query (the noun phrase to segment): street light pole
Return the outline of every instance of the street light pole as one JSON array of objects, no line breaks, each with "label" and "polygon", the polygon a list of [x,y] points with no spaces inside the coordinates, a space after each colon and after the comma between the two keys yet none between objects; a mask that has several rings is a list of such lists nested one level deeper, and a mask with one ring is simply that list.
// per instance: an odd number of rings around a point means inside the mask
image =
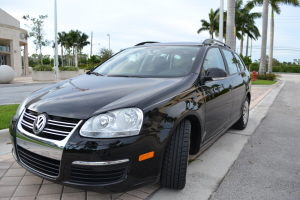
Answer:
[{"label": "street light pole", "polygon": [[99,43],[92,44],[91,42],[91,46],[90,59],[92,55],[92,46],[96,44],[99,45],[101,44]]},{"label": "street light pole", "polygon": [[55,55],[54,61],[55,65],[55,69],[56,73],[55,80],[60,80],[58,66],[58,52],[57,37],[57,5],[56,0],[55,0],[54,11],[55,11],[54,14],[55,18],[54,19],[55,35],[55,53],[54,57]]},{"label": "street light pole", "polygon": [[219,13],[220,11],[219,26],[219,39],[222,43],[223,41],[223,14],[224,14],[223,10],[224,4],[224,0],[220,0],[220,8]]},{"label": "street light pole", "polygon": [[107,34],[107,35],[109,38],[109,51],[110,49],[110,34]]}]

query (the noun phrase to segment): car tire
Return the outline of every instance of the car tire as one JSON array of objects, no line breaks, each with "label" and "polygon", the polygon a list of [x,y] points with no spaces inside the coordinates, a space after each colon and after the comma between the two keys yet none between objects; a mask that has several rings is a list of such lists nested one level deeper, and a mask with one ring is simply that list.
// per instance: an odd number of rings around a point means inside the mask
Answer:
[{"label": "car tire", "polygon": [[249,105],[250,105],[248,97],[246,97],[245,101],[242,107],[242,112],[241,116],[237,122],[233,125],[233,128],[240,130],[242,130],[246,128],[248,122],[249,116]]},{"label": "car tire", "polygon": [[186,174],[188,162],[189,152],[190,141],[191,125],[190,121],[184,119],[176,128],[169,141],[166,148],[164,156],[163,161],[161,176],[161,186],[167,188],[178,189],[182,189],[185,187],[186,179]]}]

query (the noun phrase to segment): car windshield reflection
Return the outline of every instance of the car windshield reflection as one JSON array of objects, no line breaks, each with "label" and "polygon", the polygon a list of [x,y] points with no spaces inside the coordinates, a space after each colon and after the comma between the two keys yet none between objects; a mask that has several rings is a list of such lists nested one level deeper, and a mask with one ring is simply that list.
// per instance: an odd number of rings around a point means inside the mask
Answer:
[{"label": "car windshield reflection", "polygon": [[121,52],[105,62],[92,71],[91,74],[100,74],[105,76],[124,77],[179,77],[188,75],[192,70],[195,59],[200,47],[194,46],[156,46],[152,47],[138,47],[127,49]]}]

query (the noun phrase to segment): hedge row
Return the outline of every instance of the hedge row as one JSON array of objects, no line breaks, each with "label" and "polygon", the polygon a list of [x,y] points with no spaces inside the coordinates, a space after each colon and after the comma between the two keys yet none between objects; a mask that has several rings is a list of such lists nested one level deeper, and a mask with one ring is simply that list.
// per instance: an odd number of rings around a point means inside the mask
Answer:
[{"label": "hedge row", "polygon": [[274,66],[272,71],[275,72],[283,72],[296,73],[300,73],[300,66]]},{"label": "hedge row", "polygon": [[[273,67],[272,71],[275,72],[281,72],[296,73],[300,73],[300,66],[286,66],[282,65],[284,66],[273,66]],[[256,71],[258,72],[259,70],[259,64],[257,63],[252,63],[250,66],[250,70],[251,72],[255,70]],[[268,69],[265,70],[268,71]]]}]

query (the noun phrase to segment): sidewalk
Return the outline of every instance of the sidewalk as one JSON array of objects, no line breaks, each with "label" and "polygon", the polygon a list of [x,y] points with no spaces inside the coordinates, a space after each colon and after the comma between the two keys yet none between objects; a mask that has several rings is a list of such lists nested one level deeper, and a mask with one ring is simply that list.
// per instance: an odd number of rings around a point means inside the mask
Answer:
[{"label": "sidewalk", "polygon": [[12,87],[22,85],[40,84],[45,84],[58,82],[60,81],[33,81],[31,75],[27,76],[23,76],[15,77],[13,81],[11,83],[7,84],[0,84],[0,87]]},{"label": "sidewalk", "polygon": [[[244,131],[238,131],[230,129],[227,133],[218,139],[214,144],[191,163],[188,168],[187,179],[187,184],[185,188],[179,191],[162,188],[160,190],[158,184],[123,193],[98,193],[71,188],[50,182],[33,175],[22,168],[16,163],[12,157],[11,153],[7,153],[11,148],[11,144],[5,144],[6,148],[6,154],[2,155],[0,148],[0,199],[19,199],[25,197],[29,200],[40,199],[104,199],[131,200],[154,199],[208,199],[215,190],[219,183],[226,174],[232,164],[236,159],[251,135],[259,124],[261,119],[265,116],[267,110],[256,109],[256,106],[259,107],[271,105],[274,99],[280,90],[284,83],[280,81],[276,84],[271,86],[252,86],[251,111],[248,126]],[[30,83],[27,77],[16,79],[14,84]],[[8,128],[4,131],[9,140]]]}]

